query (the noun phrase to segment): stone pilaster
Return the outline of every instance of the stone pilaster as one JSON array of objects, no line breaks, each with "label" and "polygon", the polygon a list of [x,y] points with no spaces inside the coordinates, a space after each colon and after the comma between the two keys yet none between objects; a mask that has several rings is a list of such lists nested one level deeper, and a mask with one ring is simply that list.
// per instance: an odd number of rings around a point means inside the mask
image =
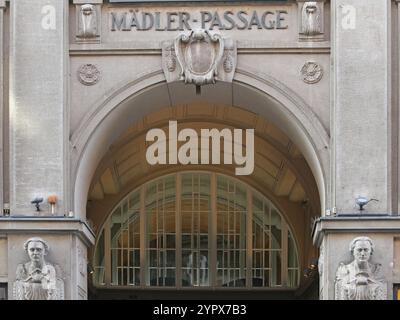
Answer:
[{"label": "stone pilaster", "polygon": [[[0,3],[0,115],[4,115],[4,67],[3,63],[4,59],[4,12],[6,8],[6,4],[5,0],[1,0]],[[3,117],[0,121],[0,217],[3,213],[4,195],[4,178],[3,169],[4,153],[3,151],[4,149],[3,129],[4,121]]]},{"label": "stone pilaster", "polygon": [[354,200],[359,196],[378,199],[380,202],[370,202],[362,213],[386,214],[391,211],[390,182],[387,172],[390,168],[389,149],[390,128],[388,116],[390,103],[390,42],[388,33],[390,22],[390,1],[360,0],[334,0],[331,2],[333,15],[332,54],[333,64],[331,130],[333,145],[332,160],[333,166],[333,179],[334,205],[338,214],[343,214],[359,212]]},{"label": "stone pilaster", "polygon": [[[46,199],[50,195],[56,195],[58,199],[56,210],[56,215],[64,215],[66,211],[67,157],[66,144],[68,137],[66,129],[68,121],[66,69],[68,53],[66,19],[68,11],[68,0],[15,0],[11,2],[10,68],[10,193],[11,215],[50,215],[50,207]],[[37,212],[31,202],[36,197],[43,197],[44,201],[41,206],[42,212]]]}]

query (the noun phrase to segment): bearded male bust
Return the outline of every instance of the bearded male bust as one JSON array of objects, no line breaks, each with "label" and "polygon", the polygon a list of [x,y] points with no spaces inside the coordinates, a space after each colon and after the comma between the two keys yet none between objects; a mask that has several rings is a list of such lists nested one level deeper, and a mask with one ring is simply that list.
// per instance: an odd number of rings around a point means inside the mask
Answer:
[{"label": "bearded male bust", "polygon": [[335,300],[385,300],[387,297],[387,284],[382,271],[382,265],[378,263],[376,264],[369,262],[370,258],[374,251],[374,245],[372,241],[369,237],[357,237],[350,242],[349,249],[354,258],[352,262],[348,264],[340,263],[340,264],[336,273],[335,286]]}]

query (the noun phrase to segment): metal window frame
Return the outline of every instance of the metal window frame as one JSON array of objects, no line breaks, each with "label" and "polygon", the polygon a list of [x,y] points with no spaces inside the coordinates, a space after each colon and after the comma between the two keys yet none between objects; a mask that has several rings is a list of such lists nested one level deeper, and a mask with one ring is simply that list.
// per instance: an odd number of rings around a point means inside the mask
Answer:
[{"label": "metal window frame", "polygon": [[[98,287],[105,288],[125,288],[158,289],[182,289],[186,290],[201,289],[227,289],[238,290],[246,288],[255,290],[264,289],[294,289],[299,285],[300,277],[296,276],[297,282],[296,287],[288,287],[289,269],[300,272],[300,264],[297,245],[293,238],[296,252],[297,267],[288,268],[288,239],[289,231],[293,235],[285,218],[270,200],[243,181],[218,173],[205,171],[184,171],[163,176],[148,182],[131,192],[114,208],[103,226],[104,234],[104,260],[105,284]],[[210,179],[210,190],[209,235],[209,286],[182,286],[182,210],[181,206],[182,194],[182,175],[187,173],[192,174],[208,174]],[[158,180],[164,179],[174,176],[175,186],[175,266],[176,271],[175,286],[151,286],[146,284],[147,262],[148,249],[146,245],[147,237],[146,191],[149,184]],[[218,209],[217,203],[218,181],[219,176],[223,177],[234,184],[234,190],[239,183],[246,191],[246,213],[245,217],[246,243],[246,251],[252,254],[246,254],[245,263],[245,269],[246,287],[226,287],[217,286],[217,237]],[[124,285],[112,283],[111,246],[111,218],[116,208],[123,206],[125,200],[129,198],[133,192],[139,192],[140,256],[140,285]],[[267,201],[269,206],[269,219],[271,220],[272,206],[281,218],[281,249],[276,249],[268,248],[262,248],[263,252],[268,251],[270,256],[268,267],[263,264],[262,270],[272,270],[271,251],[281,251],[281,284],[277,286],[271,286],[271,279],[268,287],[253,287],[252,279],[255,268],[253,264],[253,255],[254,251],[253,244],[253,197],[260,197],[263,202]],[[165,179],[163,190],[165,199]],[[121,224],[123,214],[121,208]],[[163,251],[167,251],[166,246]]]}]

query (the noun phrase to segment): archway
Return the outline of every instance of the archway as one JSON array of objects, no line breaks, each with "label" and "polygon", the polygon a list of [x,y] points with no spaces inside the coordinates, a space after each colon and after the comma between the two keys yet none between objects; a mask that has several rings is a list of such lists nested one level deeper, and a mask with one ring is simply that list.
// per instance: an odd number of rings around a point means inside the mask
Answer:
[{"label": "archway", "polygon": [[87,196],[92,177],[97,166],[111,144],[132,123],[139,120],[147,114],[168,106],[199,101],[216,102],[240,107],[255,113],[271,121],[290,137],[302,152],[310,167],[318,187],[322,214],[329,203],[328,193],[329,183],[329,137],[318,118],[302,99],[294,92],[275,79],[263,74],[253,74],[237,69],[233,84],[220,82],[215,85],[204,87],[201,97],[197,96],[193,87],[186,87],[181,83],[166,84],[162,70],[155,70],[144,75],[138,75],[134,81],[124,85],[115,92],[109,93],[105,99],[92,107],[92,111],[83,119],[78,129],[71,137],[71,171],[72,201],[71,206],[77,217],[85,217]]},{"label": "archway", "polygon": [[[295,237],[303,233],[299,269],[307,267],[316,256],[316,251],[307,237],[309,220],[314,216],[319,216],[327,200],[325,196],[328,161],[327,136],[318,120],[308,107],[295,94],[273,79],[262,78],[239,71],[233,84],[224,83],[203,87],[201,95],[196,95],[194,88],[180,83],[166,84],[160,72],[153,74],[149,86],[143,84],[144,80],[128,85],[121,91],[112,95],[99,107],[95,107],[90,115],[82,121],[81,129],[73,136],[74,156],[73,168],[75,185],[74,209],[77,214],[84,213],[82,217],[86,216],[86,207],[89,191],[96,194],[96,181],[100,179],[114,179],[112,170],[106,171],[109,164],[107,160],[127,146],[134,135],[140,136],[132,125],[141,127],[142,134],[147,129],[166,125],[167,119],[179,119],[189,127],[208,120],[216,125],[243,128],[250,128],[259,122],[252,123],[250,119],[268,120],[268,126],[276,129],[276,134],[293,147],[303,160],[292,160],[286,144],[280,144],[278,140],[265,134],[259,134],[260,141],[264,141],[268,146],[263,148],[275,152],[285,159],[285,167],[289,168],[287,175],[296,181],[288,190],[297,191],[297,196],[283,195],[280,200],[277,195],[271,194],[262,182],[249,178],[241,179],[257,189],[269,199],[274,199],[284,215],[291,211],[303,213],[297,217],[290,217],[288,223],[301,231],[294,231]],[[148,179],[174,172],[174,167],[147,173],[143,178],[137,177],[134,182],[118,187],[116,192],[108,190],[101,192],[111,194],[106,202],[102,200],[90,202],[90,210],[97,213],[104,209],[103,215],[89,217],[94,223],[98,235],[101,226],[111,212],[113,206],[135,188],[146,183]],[[191,117],[186,114],[180,114],[184,109],[197,110]],[[225,114],[234,115],[237,109],[237,119],[231,119]],[[229,169],[221,167],[220,172],[230,174]],[[309,208],[308,213],[303,215],[305,207]],[[289,201],[290,197],[295,198],[294,204]],[[216,113],[207,113],[210,108]],[[188,168],[196,170],[200,168]]]}]

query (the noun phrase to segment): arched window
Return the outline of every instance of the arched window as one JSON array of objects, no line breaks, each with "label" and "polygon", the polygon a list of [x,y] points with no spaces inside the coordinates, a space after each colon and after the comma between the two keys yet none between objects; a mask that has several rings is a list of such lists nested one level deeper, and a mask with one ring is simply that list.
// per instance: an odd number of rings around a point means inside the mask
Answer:
[{"label": "arched window", "polygon": [[94,258],[94,282],[96,286],[179,287],[297,287],[299,283],[299,264],[296,243],[288,225],[276,207],[264,196],[239,180],[220,174],[204,172],[183,172],[162,177],[143,185],[126,196],[115,208],[105,223],[98,238]]}]

